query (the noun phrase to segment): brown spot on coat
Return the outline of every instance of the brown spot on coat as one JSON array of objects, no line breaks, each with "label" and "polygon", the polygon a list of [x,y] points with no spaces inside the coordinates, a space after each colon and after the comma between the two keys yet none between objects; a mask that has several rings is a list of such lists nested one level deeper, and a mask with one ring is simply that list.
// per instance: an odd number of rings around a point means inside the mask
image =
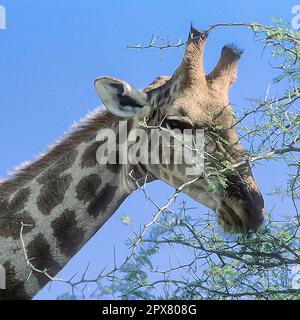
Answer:
[{"label": "brown spot on coat", "polygon": [[186,172],[187,166],[184,164],[179,164],[178,166],[177,164],[177,169],[181,175],[181,176],[185,177],[187,174],[187,170]]},{"label": "brown spot on coat", "polygon": [[51,225],[53,229],[54,233],[53,233],[57,240],[58,240],[58,244],[62,253],[69,257],[73,256],[76,253],[77,249],[82,242],[84,238],[84,230],[77,227],[76,218],[75,212],[67,209],[58,217],[52,221]]},{"label": "brown spot on coat", "polygon": [[12,212],[16,212],[22,210],[28,200],[30,193],[30,189],[28,188],[24,188],[17,192],[17,193],[11,201],[10,204],[10,209]]},{"label": "brown spot on coat", "polygon": [[83,178],[82,178],[76,187],[77,197],[77,199],[82,200],[83,200],[85,204],[88,200],[89,201],[95,197],[99,188],[101,185],[102,181],[99,175],[95,174],[92,174],[88,176]]},{"label": "brown spot on coat", "polygon": [[168,183],[170,180],[170,176],[167,172],[163,171],[163,180],[167,181]]},{"label": "brown spot on coat", "polygon": [[172,96],[169,96],[166,100],[165,104],[167,105],[171,103],[172,99]]},{"label": "brown spot on coat", "polygon": [[168,98],[170,94],[170,88],[168,88],[164,91],[163,95],[164,99]]},{"label": "brown spot on coat", "polygon": [[177,188],[183,185],[184,183],[185,182],[181,180],[176,177],[177,176],[172,175],[168,180],[173,182],[173,186],[176,188]]},{"label": "brown spot on coat", "polygon": [[97,165],[97,161],[96,154],[98,149],[102,144],[106,142],[106,140],[102,141],[98,141],[93,143],[86,149],[81,158],[81,167],[82,169],[86,168],[90,168],[95,166]]},{"label": "brown spot on coat", "polygon": [[0,202],[0,236],[5,237],[10,237],[12,232],[11,231],[11,213],[9,209],[9,202],[5,200]]},{"label": "brown spot on coat", "polygon": [[0,300],[29,300],[31,297],[26,293],[23,281],[18,280],[16,274],[15,269],[9,261],[8,261],[3,264],[4,270],[5,268],[6,282],[6,289],[4,290],[0,290]]},{"label": "brown spot on coat", "polygon": [[106,210],[109,206],[115,195],[116,191],[119,188],[116,186],[110,186],[107,182],[104,187],[102,189],[90,203],[87,209],[87,212],[94,217],[97,217],[100,213],[102,211]]},{"label": "brown spot on coat", "polygon": [[112,173],[117,174],[119,173],[122,167],[122,165],[120,163],[120,157],[118,149],[117,151],[113,151],[116,153],[114,155],[110,154],[110,156],[113,160],[114,158],[115,163],[107,163],[107,169],[111,171]]},{"label": "brown spot on coat", "polygon": [[[81,159],[81,168],[90,168],[95,166],[98,164],[96,156],[98,148],[102,145],[102,144],[107,142],[107,138],[102,141],[97,141],[93,143],[89,146],[87,148],[84,152]],[[116,134],[116,141],[118,144],[120,143],[119,138],[119,124],[117,120],[111,124],[111,127],[113,127],[117,128]],[[119,172],[121,166],[109,163],[108,164],[108,169],[115,173]],[[129,119],[127,122],[127,135],[132,129],[133,123],[133,119]],[[119,164],[118,157],[119,159],[119,151],[117,151],[116,158],[117,156],[117,160],[116,164]],[[123,139],[127,137],[122,137],[122,139]]]},{"label": "brown spot on coat", "polygon": [[44,184],[48,182],[48,180],[50,180],[59,176],[65,172],[67,170],[72,167],[77,157],[78,153],[79,152],[75,149],[71,151],[66,155],[60,159],[52,166],[46,171],[44,175],[40,177],[37,181],[42,184]]},{"label": "brown spot on coat", "polygon": [[12,213],[8,210],[4,210],[0,209],[0,236],[5,237],[12,237],[15,239],[19,239],[20,237],[21,223],[28,225],[23,231],[23,235],[29,232],[33,229],[35,225],[35,221],[33,219],[30,215],[28,211],[24,211],[14,214],[10,214]]},{"label": "brown spot on coat", "polygon": [[[53,257],[50,250],[50,246],[43,234],[40,233],[28,244],[27,249],[28,258],[31,259],[31,263],[32,263],[34,267],[42,271],[46,269],[51,276],[55,276],[60,269],[60,267],[58,263]],[[35,276],[36,276],[41,287],[45,285],[49,280],[47,276],[41,273],[34,272]]]},{"label": "brown spot on coat", "polygon": [[128,119],[127,124],[127,134],[129,134],[129,133],[132,129],[134,121],[133,122],[133,118],[129,118],[131,119]]},{"label": "brown spot on coat", "polygon": [[70,174],[69,174],[58,177],[53,177],[46,182],[41,189],[40,193],[37,199],[37,205],[40,211],[45,215],[49,215],[54,208],[63,201],[66,192],[71,184],[72,178]]},{"label": "brown spot on coat", "polygon": [[30,192],[29,188],[23,188],[18,192],[10,202],[6,200],[0,201],[0,236],[5,237],[12,237],[15,239],[19,239],[21,227],[21,221],[25,224],[31,225],[31,227],[27,227],[24,233],[28,233],[34,226],[35,222],[31,217],[28,211],[24,210],[23,209],[28,199]]}]

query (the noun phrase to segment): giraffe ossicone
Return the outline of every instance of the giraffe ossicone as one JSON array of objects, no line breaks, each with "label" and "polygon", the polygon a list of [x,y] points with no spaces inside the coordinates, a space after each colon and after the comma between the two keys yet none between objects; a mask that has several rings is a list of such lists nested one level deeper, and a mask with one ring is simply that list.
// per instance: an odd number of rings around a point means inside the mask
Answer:
[{"label": "giraffe ossicone", "polygon": [[[236,232],[244,232],[257,229],[264,219],[264,203],[263,198],[255,182],[245,153],[238,139],[235,126],[235,118],[228,99],[228,91],[236,76],[238,61],[242,52],[233,47],[225,46],[222,50],[217,66],[205,76],[202,59],[207,35],[192,28],[188,39],[184,56],[180,65],[171,77],[163,76],[157,78],[143,90],[139,90],[123,81],[107,77],[98,78],[95,82],[95,87],[107,111],[97,110],[72,129],[66,136],[38,159],[21,167],[8,179],[0,182],[0,264],[5,271],[6,289],[0,291],[0,299],[30,299],[50,280],[45,274],[32,271],[23,252],[24,247],[31,263],[39,270],[46,270],[54,277],[111,216],[126,198],[137,187],[131,177],[141,180],[147,176],[148,182],[159,179],[176,188],[187,182],[187,164],[173,161],[165,162],[161,161],[165,156],[160,140],[151,135],[147,129],[154,128],[170,132],[190,130],[192,138],[197,129],[204,130],[204,175],[192,185],[188,185],[183,191],[198,202],[215,211],[218,220],[225,230]],[[130,133],[142,126],[148,132],[146,146],[153,144],[159,151],[159,163],[149,161],[144,163],[128,161],[127,157],[137,158],[137,145],[134,140],[128,140]],[[102,131],[107,129],[113,130],[118,147],[113,150],[111,156],[115,159],[115,163],[99,161],[99,151],[104,150],[108,143],[108,139],[96,139]],[[167,155],[174,160],[175,139],[169,141],[171,152]],[[118,134],[118,128],[121,122],[126,122],[126,133]],[[226,183],[221,183],[214,173],[223,173]],[[224,162],[231,164],[233,169],[224,168]],[[212,181],[216,189],[210,191],[210,185]],[[206,175],[206,167],[214,169]],[[21,225],[24,232],[20,238]]]}]

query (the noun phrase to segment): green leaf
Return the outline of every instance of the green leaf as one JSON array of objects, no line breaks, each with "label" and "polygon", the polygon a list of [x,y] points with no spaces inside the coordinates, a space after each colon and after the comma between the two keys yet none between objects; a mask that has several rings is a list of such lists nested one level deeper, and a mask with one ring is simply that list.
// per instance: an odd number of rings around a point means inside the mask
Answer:
[{"label": "green leaf", "polygon": [[131,218],[128,216],[121,216],[120,218],[122,223],[126,225],[131,225]]}]

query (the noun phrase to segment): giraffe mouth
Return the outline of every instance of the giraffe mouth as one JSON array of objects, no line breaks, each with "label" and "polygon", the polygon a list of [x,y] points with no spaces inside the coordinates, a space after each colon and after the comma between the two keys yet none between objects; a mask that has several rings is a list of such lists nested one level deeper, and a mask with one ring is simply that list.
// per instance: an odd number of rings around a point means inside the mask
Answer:
[{"label": "giraffe mouth", "polygon": [[264,219],[264,210],[263,206],[257,205],[252,206],[247,205],[243,202],[237,201],[230,201],[222,200],[216,209],[216,213],[219,224],[223,227],[226,232],[237,233],[245,233],[251,230],[255,232],[262,223]]}]

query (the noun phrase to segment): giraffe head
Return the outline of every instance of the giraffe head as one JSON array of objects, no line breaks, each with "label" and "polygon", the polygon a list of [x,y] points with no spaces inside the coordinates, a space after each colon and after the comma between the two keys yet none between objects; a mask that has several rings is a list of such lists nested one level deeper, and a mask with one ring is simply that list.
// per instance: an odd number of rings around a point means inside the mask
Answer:
[{"label": "giraffe head", "polygon": [[[235,232],[241,232],[249,230],[256,230],[263,221],[264,211],[264,200],[255,182],[245,153],[238,139],[235,126],[235,118],[228,99],[228,91],[236,76],[237,70],[237,63],[242,52],[231,46],[223,47],[218,63],[211,73],[205,75],[202,62],[204,45],[207,37],[207,33],[201,33],[195,29],[191,28],[184,56],[181,64],[171,77],[159,77],[143,90],[136,89],[127,83],[114,78],[102,77],[95,80],[95,87],[106,108],[112,113],[121,118],[133,118],[136,127],[142,118],[147,118],[147,126],[155,126],[172,131],[189,129],[194,132],[198,129],[204,129],[204,158],[205,172],[216,172],[209,178],[202,178],[184,188],[184,192],[197,201],[212,209],[216,212],[219,223],[228,231]],[[170,163],[169,165],[148,164],[143,166],[155,179],[160,179],[177,188],[189,180],[183,164]],[[231,170],[226,170],[224,163],[232,165]],[[222,172],[223,182],[217,177]],[[213,182],[214,190],[210,189]]]}]

